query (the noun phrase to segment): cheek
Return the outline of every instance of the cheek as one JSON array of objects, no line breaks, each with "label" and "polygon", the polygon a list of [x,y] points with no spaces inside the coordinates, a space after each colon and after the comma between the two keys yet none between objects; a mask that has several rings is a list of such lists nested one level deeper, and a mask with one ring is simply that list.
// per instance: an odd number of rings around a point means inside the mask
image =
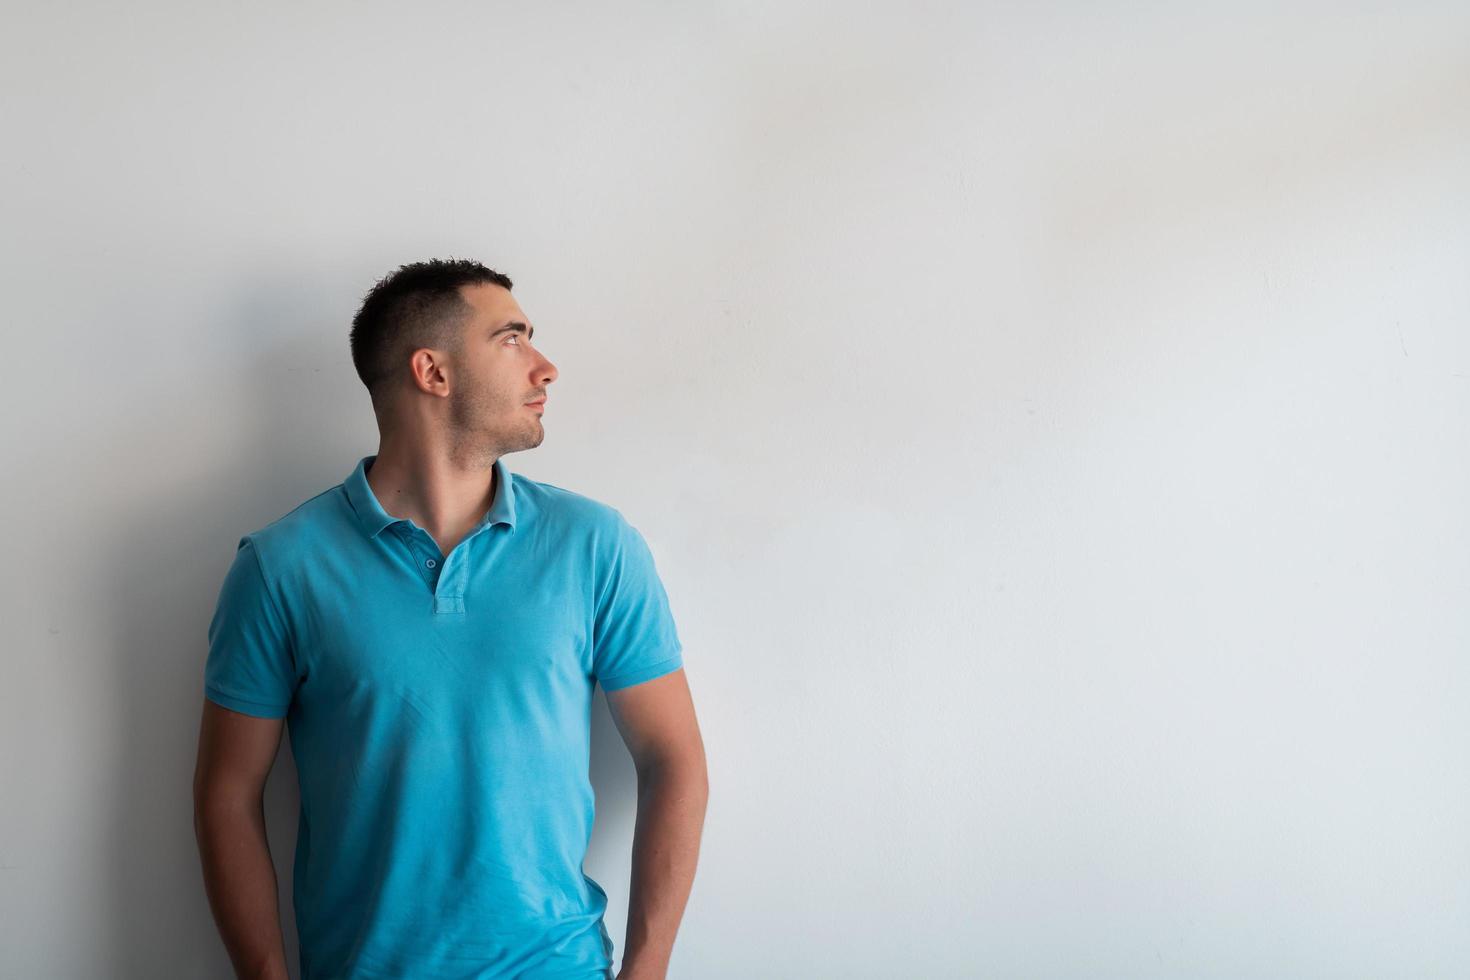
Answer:
[{"label": "cheek", "polygon": [[489,358],[487,363],[480,363],[470,369],[469,387],[472,393],[470,398],[477,410],[495,413],[503,413],[512,407],[516,401],[516,392],[524,387],[524,382],[519,380],[519,375],[512,371],[509,365],[496,362],[494,358]]}]

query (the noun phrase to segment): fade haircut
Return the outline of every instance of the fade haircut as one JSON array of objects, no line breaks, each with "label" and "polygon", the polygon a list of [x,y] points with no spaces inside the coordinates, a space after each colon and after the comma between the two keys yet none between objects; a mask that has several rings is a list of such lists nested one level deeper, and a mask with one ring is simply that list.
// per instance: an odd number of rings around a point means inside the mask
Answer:
[{"label": "fade haircut", "polygon": [[511,279],[470,259],[433,259],[403,265],[371,287],[353,319],[349,339],[352,361],[360,379],[367,388],[376,410],[394,378],[405,368],[410,352],[425,347],[444,349],[455,355],[462,350],[462,328],[472,309],[459,292],[461,286],[488,283],[511,289]]}]

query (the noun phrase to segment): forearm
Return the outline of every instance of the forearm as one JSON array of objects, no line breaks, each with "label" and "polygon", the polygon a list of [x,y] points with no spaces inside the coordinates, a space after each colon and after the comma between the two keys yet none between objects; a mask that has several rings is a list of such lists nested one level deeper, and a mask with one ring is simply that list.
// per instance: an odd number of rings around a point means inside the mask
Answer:
[{"label": "forearm", "polygon": [[676,935],[692,887],[708,797],[707,777],[702,763],[652,766],[639,772],[637,814],[634,834],[627,932],[619,980],[664,980]]},{"label": "forearm", "polygon": [[238,977],[253,980],[287,980],[286,956],[279,915],[277,881],[267,839],[264,816],[259,802],[215,800],[196,805],[195,832],[200,851],[206,890],[219,931]]}]

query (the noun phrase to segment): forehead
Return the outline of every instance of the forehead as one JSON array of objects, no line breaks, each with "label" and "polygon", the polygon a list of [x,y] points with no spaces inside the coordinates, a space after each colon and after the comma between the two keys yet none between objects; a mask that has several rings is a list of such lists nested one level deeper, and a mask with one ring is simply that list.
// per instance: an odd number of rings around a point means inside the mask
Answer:
[{"label": "forehead", "polygon": [[509,290],[492,283],[479,283],[460,287],[461,295],[474,311],[470,320],[477,325],[484,324],[501,323],[511,320],[519,320],[529,322]]}]

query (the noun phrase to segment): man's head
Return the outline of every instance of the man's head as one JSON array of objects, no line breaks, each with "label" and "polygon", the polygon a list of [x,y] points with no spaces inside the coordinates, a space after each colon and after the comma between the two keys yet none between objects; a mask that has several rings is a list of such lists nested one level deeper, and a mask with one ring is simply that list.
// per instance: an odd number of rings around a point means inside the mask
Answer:
[{"label": "man's head", "polygon": [[404,265],[371,288],[352,322],[350,341],[353,363],[370,396],[383,433],[404,424],[442,427],[455,455],[493,457],[539,445],[544,437],[540,407],[528,404],[544,397],[558,370],[530,344],[534,330],[511,294],[511,279],[472,260],[432,260]]}]

